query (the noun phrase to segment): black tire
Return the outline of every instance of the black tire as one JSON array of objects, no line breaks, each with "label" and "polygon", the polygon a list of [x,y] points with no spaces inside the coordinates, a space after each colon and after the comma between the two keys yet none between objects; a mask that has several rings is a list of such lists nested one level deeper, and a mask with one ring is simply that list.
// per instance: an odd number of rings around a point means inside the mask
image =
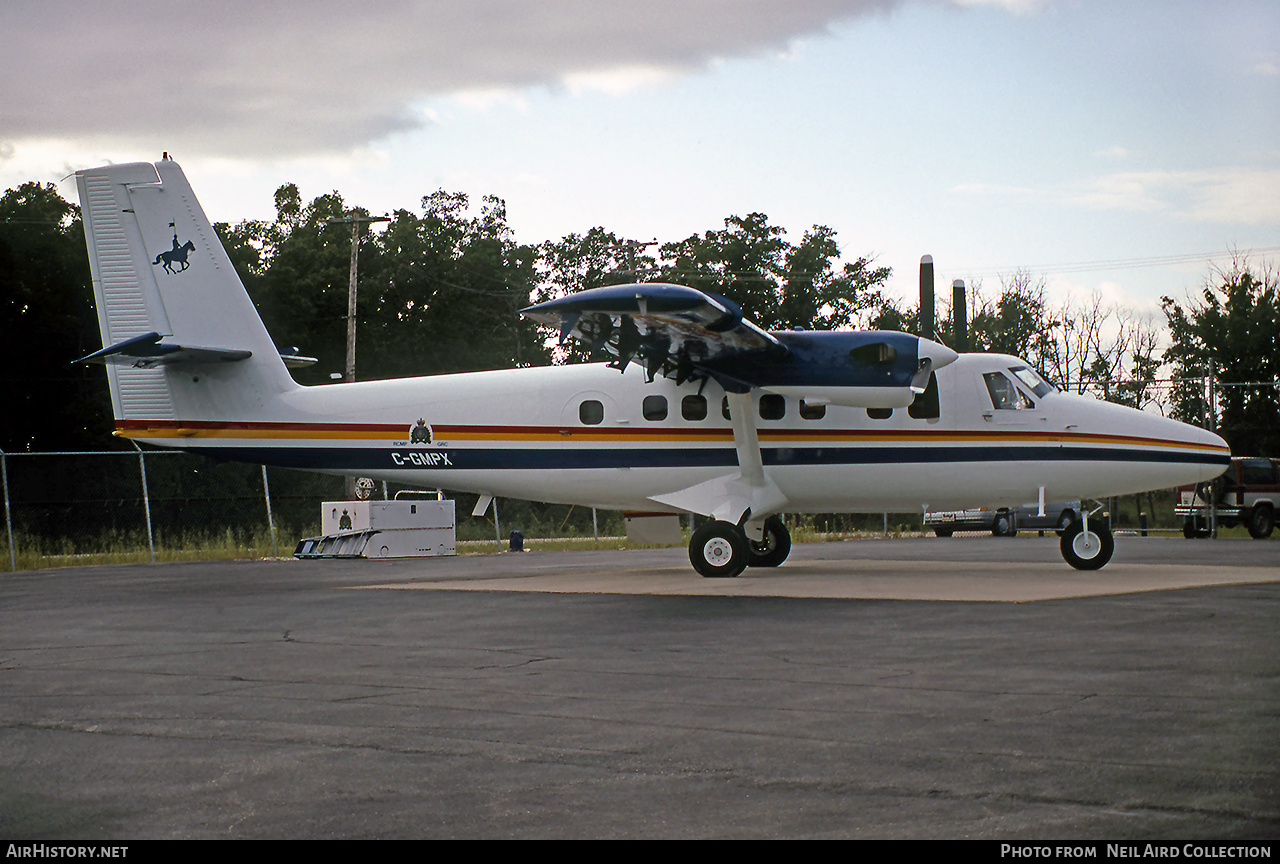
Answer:
[{"label": "black tire", "polygon": [[1271,535],[1274,527],[1274,514],[1271,507],[1263,503],[1254,507],[1248,519],[1248,530],[1251,537],[1255,539],[1265,539]]},{"label": "black tire", "polygon": [[1074,568],[1080,570],[1098,570],[1107,564],[1114,553],[1114,541],[1111,531],[1103,520],[1091,521],[1087,537],[1082,530],[1084,525],[1077,519],[1064,531],[1060,543],[1060,550],[1065,560]]},{"label": "black tire", "polygon": [[694,569],[706,578],[732,578],[737,576],[746,568],[749,557],[749,547],[745,536],[737,526],[727,522],[717,520],[705,523],[693,533],[689,547],[689,556]]},{"label": "black tire", "polygon": [[[1196,516],[1191,516],[1184,519],[1183,534],[1186,539],[1201,539],[1210,537],[1212,533],[1207,518]],[[1220,527],[1224,524],[1220,522]]]},{"label": "black tire", "polygon": [[1060,538],[1073,521],[1077,520],[1077,515],[1072,510],[1064,510],[1060,515],[1055,528],[1055,532]]},{"label": "black tire", "polygon": [[993,536],[1008,537],[1016,536],[1017,531],[1014,525],[1013,517],[1010,514],[1001,512],[997,514],[993,523],[992,532]]},{"label": "black tire", "polygon": [[779,515],[765,520],[763,540],[759,543],[748,540],[748,567],[777,567],[785,561],[791,549],[791,539]]},{"label": "black tire", "polygon": [[952,537],[954,529],[946,528],[935,528],[934,532],[938,537],[945,538]]}]

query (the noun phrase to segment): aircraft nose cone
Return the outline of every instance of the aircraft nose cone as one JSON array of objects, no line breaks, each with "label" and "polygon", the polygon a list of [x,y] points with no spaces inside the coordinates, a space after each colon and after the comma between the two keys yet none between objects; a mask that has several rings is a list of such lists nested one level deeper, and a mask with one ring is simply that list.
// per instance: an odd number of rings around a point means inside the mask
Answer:
[{"label": "aircraft nose cone", "polygon": [[1185,467],[1190,472],[1195,472],[1196,477],[1178,481],[1178,485],[1212,479],[1222,473],[1230,462],[1230,448],[1225,440],[1214,432],[1171,419],[1146,415],[1151,425],[1149,435],[1167,442],[1164,449],[1170,451],[1170,459]]}]

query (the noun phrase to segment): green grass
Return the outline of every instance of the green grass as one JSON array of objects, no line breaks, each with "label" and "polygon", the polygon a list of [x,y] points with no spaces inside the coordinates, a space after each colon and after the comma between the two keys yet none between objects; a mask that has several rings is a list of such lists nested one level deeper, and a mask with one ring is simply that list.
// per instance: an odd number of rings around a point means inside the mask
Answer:
[{"label": "green grass", "polygon": [[[109,564],[147,563],[153,560],[146,539],[131,532],[127,534],[110,534],[82,540],[78,543],[68,538],[56,540],[19,535],[15,539],[17,570],[31,570]],[[157,537],[155,541],[155,561],[231,560],[272,557],[273,551],[270,534],[265,528],[252,531],[234,531],[230,529],[214,534],[185,533],[179,536]],[[293,541],[277,533],[277,555],[290,555],[293,550]],[[0,552],[8,569],[9,548],[4,543]]]}]

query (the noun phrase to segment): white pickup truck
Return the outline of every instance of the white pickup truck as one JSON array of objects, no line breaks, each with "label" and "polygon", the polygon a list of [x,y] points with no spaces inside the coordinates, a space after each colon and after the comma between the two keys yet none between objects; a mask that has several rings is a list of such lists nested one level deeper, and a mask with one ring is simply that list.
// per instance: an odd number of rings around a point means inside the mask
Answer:
[{"label": "white pickup truck", "polygon": [[1209,535],[1209,502],[1213,501],[1218,525],[1228,527],[1244,524],[1253,538],[1264,539],[1273,532],[1276,511],[1280,504],[1280,460],[1262,457],[1233,457],[1230,466],[1224,474],[1212,481],[1191,486],[1178,487],[1174,514],[1183,518],[1183,534],[1189,539]]}]

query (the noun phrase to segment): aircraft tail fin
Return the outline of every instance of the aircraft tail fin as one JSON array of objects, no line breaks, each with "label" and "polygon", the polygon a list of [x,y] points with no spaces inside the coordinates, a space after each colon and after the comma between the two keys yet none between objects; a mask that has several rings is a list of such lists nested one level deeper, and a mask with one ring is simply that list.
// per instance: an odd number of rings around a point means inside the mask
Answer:
[{"label": "aircraft tail fin", "polygon": [[125,428],[126,421],[157,420],[166,421],[252,419],[272,397],[296,386],[178,163],[167,159],[160,162],[120,164],[76,172],[103,347],[82,360],[107,364],[117,428]]}]

